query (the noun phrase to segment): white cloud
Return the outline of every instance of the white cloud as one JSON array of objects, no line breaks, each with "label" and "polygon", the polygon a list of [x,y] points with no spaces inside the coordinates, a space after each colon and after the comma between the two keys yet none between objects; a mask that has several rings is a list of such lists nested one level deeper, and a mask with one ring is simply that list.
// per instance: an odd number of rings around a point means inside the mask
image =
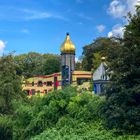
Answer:
[{"label": "white cloud", "polygon": [[48,12],[44,12],[32,10],[26,9],[21,9],[21,11],[25,13],[25,17],[23,17],[27,20],[36,19],[41,19],[53,17],[55,15],[52,15],[52,14]]},{"label": "white cloud", "polygon": [[[135,12],[135,7],[136,5],[140,5],[140,0],[113,0],[110,4],[108,9],[108,13],[113,17],[115,18],[119,18],[123,20],[123,17],[127,15],[128,12],[131,12],[133,15]],[[113,25],[112,32],[111,30],[108,34],[108,37],[123,37],[124,31],[124,27],[118,24],[114,26]],[[127,24],[127,21],[124,22]]]},{"label": "white cloud", "polygon": [[26,9],[21,9],[21,13],[22,11],[24,15],[23,19],[27,20],[31,20],[42,19],[53,18],[63,20],[68,21],[68,19],[62,16],[57,13],[50,12],[46,11],[41,11]]},{"label": "white cloud", "polygon": [[93,17],[85,15],[84,13],[79,13],[75,15],[77,15],[77,16],[83,19],[91,21],[93,20]]},{"label": "white cloud", "polygon": [[115,18],[122,18],[122,17],[127,15],[128,12],[131,12],[133,15],[135,11],[135,5],[137,5],[138,4],[140,0],[113,0],[110,4],[108,9],[108,13]]},{"label": "white cloud", "polygon": [[99,25],[95,28],[97,28],[98,32],[100,32],[100,33],[104,31],[105,30],[105,26],[103,25]]},{"label": "white cloud", "polygon": [[119,0],[115,0],[111,2],[109,8],[108,9],[108,13],[114,17],[117,18],[125,16],[124,15],[124,13],[126,9],[125,5],[122,5],[120,1]]},{"label": "white cloud", "polygon": [[25,28],[20,31],[25,34],[29,34],[31,32],[27,29]]},{"label": "white cloud", "polygon": [[111,30],[108,34],[108,37],[123,37],[124,31],[124,27],[118,24],[114,26],[113,25],[112,32]]},{"label": "white cloud", "polygon": [[53,18],[63,20],[68,20],[68,19],[64,17],[57,12],[55,12],[43,10],[29,9],[19,8],[8,6],[0,6],[0,8],[2,12],[0,12],[0,20],[10,20],[14,21],[25,20],[31,20],[44,19]]},{"label": "white cloud", "polygon": [[135,7],[136,5],[140,5],[140,0],[127,0],[128,10],[129,11],[133,14],[134,12],[135,14]]},{"label": "white cloud", "polygon": [[0,53],[1,55],[4,51],[5,45],[6,47],[6,42],[5,42],[1,40],[0,41]]}]

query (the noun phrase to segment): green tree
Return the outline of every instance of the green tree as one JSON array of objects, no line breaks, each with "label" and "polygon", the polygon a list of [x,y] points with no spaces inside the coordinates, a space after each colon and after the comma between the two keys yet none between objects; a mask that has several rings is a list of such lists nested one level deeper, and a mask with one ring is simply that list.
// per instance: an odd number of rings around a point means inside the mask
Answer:
[{"label": "green tree", "polygon": [[75,70],[82,70],[82,63],[79,61],[77,61],[75,65]]},{"label": "green tree", "polygon": [[46,54],[43,56],[45,59],[43,66],[43,74],[46,75],[55,73],[60,72],[60,68],[61,64],[60,56],[58,55],[48,54]]},{"label": "green tree", "polygon": [[18,73],[22,74],[25,78],[27,78],[35,76],[50,74],[57,72],[61,71],[60,70],[60,57],[59,55],[49,54],[41,54],[34,52],[30,52],[27,54],[22,54],[14,57],[15,63],[17,63],[18,67]]},{"label": "green tree", "polygon": [[117,128],[123,132],[134,133],[140,133],[140,115],[139,117],[140,111],[140,54],[140,31],[139,33],[140,27],[140,7],[137,7],[136,14],[132,16],[130,13],[128,19],[129,20],[129,24],[125,26],[124,38],[122,39],[120,47],[118,47],[117,52],[118,52],[115,59],[111,61],[111,65],[110,70],[114,72],[112,73],[111,77],[111,81],[106,93],[106,103],[103,108],[103,113],[106,119],[106,123],[109,128]]},{"label": "green tree", "polygon": [[23,94],[22,95],[21,81],[21,77],[19,74],[19,68],[17,64],[15,62],[12,55],[7,55],[9,56],[4,56],[0,58],[0,139],[3,140],[12,140],[13,138],[13,130],[12,121],[12,116],[15,112],[14,111],[14,102],[18,101],[22,101],[23,98],[25,98]]},{"label": "green tree", "polygon": [[82,66],[84,70],[86,70],[90,71],[93,67],[93,55],[94,49],[92,45],[92,44],[88,45],[87,45],[83,47],[83,51],[82,56],[83,54],[82,59],[83,57],[82,62]]},{"label": "green tree", "polygon": [[44,60],[43,62],[43,58],[41,54],[33,52],[29,52],[28,54],[22,54],[14,57],[15,61],[19,66],[19,71],[25,78],[28,77],[37,76],[42,74],[43,73],[42,69]]},{"label": "green tree", "polygon": [[17,99],[21,97],[22,93],[21,95],[22,88],[21,90],[21,78],[18,74],[17,76],[17,66],[14,62],[13,57],[10,55],[6,56],[4,56],[0,58],[0,80],[1,78],[0,83],[0,114],[7,114],[11,113],[12,109],[12,101],[13,99]]},{"label": "green tree", "polygon": [[117,46],[121,43],[120,42],[114,38],[109,38],[101,37],[99,38],[98,38],[92,43],[84,47],[83,46],[82,66],[84,70],[88,70],[90,71],[92,69],[96,70],[96,69],[99,65],[101,61],[101,57],[106,57],[106,59],[107,61],[114,59],[116,55],[115,54],[116,50],[115,52],[116,46]]}]

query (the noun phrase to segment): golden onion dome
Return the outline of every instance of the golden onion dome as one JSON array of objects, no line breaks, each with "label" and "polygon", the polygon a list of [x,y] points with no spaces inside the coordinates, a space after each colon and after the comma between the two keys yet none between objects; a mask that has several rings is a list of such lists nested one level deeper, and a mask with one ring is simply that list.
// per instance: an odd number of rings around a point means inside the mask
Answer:
[{"label": "golden onion dome", "polygon": [[67,33],[66,36],[66,38],[62,44],[60,48],[61,53],[75,53],[75,46],[71,40],[70,39],[69,33]]}]

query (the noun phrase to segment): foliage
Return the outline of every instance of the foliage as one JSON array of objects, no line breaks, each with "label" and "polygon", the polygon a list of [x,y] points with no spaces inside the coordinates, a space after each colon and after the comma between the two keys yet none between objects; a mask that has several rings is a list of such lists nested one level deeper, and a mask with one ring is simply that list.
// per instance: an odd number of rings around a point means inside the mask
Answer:
[{"label": "foliage", "polygon": [[[55,126],[60,127],[60,123],[63,123],[63,119],[67,118],[75,120],[79,120],[79,122],[93,122],[97,120],[98,120],[99,116],[98,111],[102,103],[103,99],[97,96],[93,96],[93,95],[88,93],[77,95],[75,87],[74,89],[69,87],[66,88],[66,89],[55,92],[50,93],[47,95],[42,97],[38,96],[33,96],[35,97],[30,98],[30,104],[26,103],[22,104],[15,103],[15,109],[16,109],[15,113],[13,117],[14,128],[14,139],[28,139],[34,136],[39,134],[45,130]],[[17,110],[16,106],[18,106]]]},{"label": "foliage", "polygon": [[[138,140],[140,136],[135,136],[119,135],[115,134],[117,130],[109,130],[111,131],[106,130],[102,124],[103,123],[100,116],[100,110],[101,106],[105,103],[105,98],[100,96],[94,95],[89,92],[83,92],[78,94],[75,88],[68,87],[62,90],[55,92],[48,93],[47,95],[41,96],[37,95],[32,97],[28,99],[28,102],[22,101],[13,101],[15,113],[11,117],[12,121],[9,121],[3,117],[2,119],[0,116],[0,128],[3,135],[7,135],[9,139],[13,137],[14,140],[22,140],[26,139],[37,140],[54,139],[58,140],[69,139],[75,140],[78,139],[83,140],[87,139],[108,140],[108,139],[113,140],[119,139],[121,140],[125,140],[129,139],[134,140]],[[13,134],[12,132],[13,129]]]},{"label": "foliage", "polygon": [[139,136],[120,135],[116,134],[117,130],[109,130],[105,129],[103,125],[102,126],[103,121],[100,116],[100,109],[102,105],[103,105],[105,101],[104,97],[97,96],[92,94],[88,92],[82,93],[77,94],[77,92],[75,88],[68,87],[62,90],[56,92],[52,92],[46,95],[42,96],[34,96],[31,98],[29,98],[30,103],[25,103],[15,102],[15,106],[16,111],[13,117],[13,123],[14,139],[17,140],[29,139],[34,140],[56,139],[57,140],[70,139],[74,140],[78,139],[83,140],[87,139],[108,140],[108,139],[113,140],[119,139],[121,140],[125,140],[129,139],[134,140],[138,140]]},{"label": "foliage", "polygon": [[93,140],[91,139],[100,140],[135,140],[139,140],[140,136],[128,135],[121,135],[123,136],[115,135],[114,132],[115,132],[114,130],[110,131],[107,130],[103,127],[101,122],[100,121],[96,121],[91,123],[81,122],[67,116],[60,118],[60,119],[56,125],[56,126],[45,130],[40,134],[30,139],[33,140],[49,140],[53,139],[58,140],[67,140],[65,139],[72,140]]},{"label": "foliage", "polygon": [[21,78],[17,73],[17,67],[13,60],[13,57],[10,55],[6,56],[4,56],[0,58],[0,80],[1,78],[0,83],[0,114],[11,114],[12,112],[12,100],[15,99],[19,99],[23,96],[21,90]]},{"label": "foliage", "polygon": [[51,55],[47,54],[49,55],[44,55],[45,59],[44,57],[45,60],[43,66],[43,74],[46,75],[58,72],[60,71],[60,57],[57,55]]},{"label": "foliage", "polygon": [[83,51],[82,56],[83,54],[82,66],[84,70],[88,70],[89,71],[93,68],[93,64],[92,60],[94,55],[93,54],[94,50],[93,52],[94,48],[93,49],[92,44],[88,44],[90,45],[87,45],[83,47]]},{"label": "foliage", "polygon": [[140,7],[137,7],[137,9],[136,14],[132,16],[130,13],[129,18],[129,24],[125,26],[124,38],[122,39],[120,47],[119,46],[117,50],[118,54],[114,60],[110,61],[111,66],[109,70],[113,71],[111,78],[111,81],[106,93],[106,102],[103,108],[103,113],[102,113],[105,118],[107,127],[112,128],[117,128],[120,132],[124,133],[139,134],[140,132],[140,79],[140,34],[139,30],[140,24]]},{"label": "foliage", "polygon": [[14,112],[13,102],[26,100],[26,97],[22,94],[21,85],[21,78],[18,71],[18,67],[15,63],[12,55],[7,55],[9,56],[2,56],[0,59],[0,139],[3,140],[12,140],[13,138],[13,125],[11,120],[11,116],[15,113]]},{"label": "foliage", "polygon": [[107,61],[114,59],[116,55],[115,51],[118,46],[120,43],[118,40],[117,42],[115,38],[109,38],[101,37],[99,38],[98,38],[92,43],[83,47],[83,53],[82,66],[84,70],[89,70],[89,71],[93,69],[96,70],[97,68],[101,62],[101,57],[106,57]]},{"label": "foliage", "polygon": [[82,70],[83,68],[82,69],[82,65],[81,61],[77,61],[75,65],[75,70]]},{"label": "foliage", "polygon": [[36,76],[50,74],[57,72],[59,72],[60,68],[60,57],[59,55],[49,54],[41,54],[33,52],[29,52],[28,54],[24,54],[18,55],[14,57],[15,62],[18,66],[18,72],[26,78],[34,76]]},{"label": "foliage", "polygon": [[0,139],[3,140],[12,140],[13,138],[13,133],[11,120],[6,116],[0,116]]}]

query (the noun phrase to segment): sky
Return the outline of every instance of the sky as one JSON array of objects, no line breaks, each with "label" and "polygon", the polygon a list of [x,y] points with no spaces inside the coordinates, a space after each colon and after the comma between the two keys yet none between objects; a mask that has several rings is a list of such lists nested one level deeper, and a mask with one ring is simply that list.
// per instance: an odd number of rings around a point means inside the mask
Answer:
[{"label": "sky", "polygon": [[123,36],[124,26],[128,22],[124,17],[129,11],[134,14],[135,10],[135,6],[140,0],[0,0],[0,55],[10,53],[14,51],[16,55],[30,52],[49,53],[60,54],[60,47],[65,38],[67,32],[69,32],[71,40],[72,40],[76,47],[76,57],[79,58],[82,54],[82,48],[87,45],[93,42],[96,38],[101,37]]}]

